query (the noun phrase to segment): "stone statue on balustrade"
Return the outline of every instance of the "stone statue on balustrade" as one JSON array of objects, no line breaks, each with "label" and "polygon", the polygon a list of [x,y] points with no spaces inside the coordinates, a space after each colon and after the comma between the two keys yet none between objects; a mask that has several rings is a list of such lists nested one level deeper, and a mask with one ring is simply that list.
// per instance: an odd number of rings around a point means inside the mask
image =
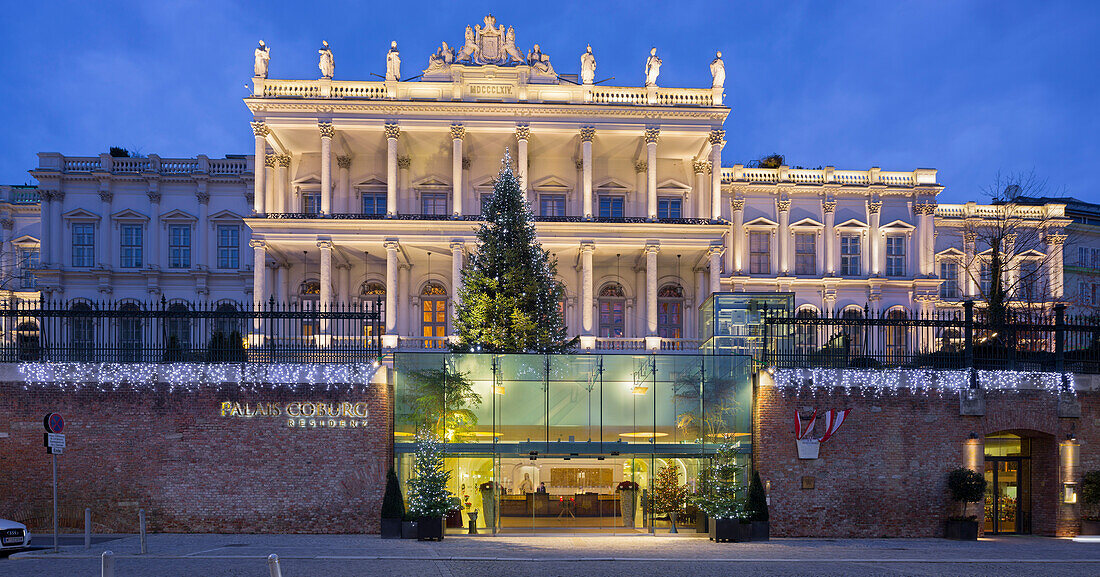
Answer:
[{"label": "stone statue on balustrade", "polygon": [[517,47],[515,41],[515,32],[513,27],[509,26],[506,33],[504,41],[503,50],[507,58],[512,62],[523,62],[523,57],[521,52]]},{"label": "stone statue on balustrade", "polygon": [[538,44],[535,44],[532,50],[528,52],[527,59],[527,63],[531,68],[532,75],[547,76],[557,76],[550,62],[549,56],[542,53]]},{"label": "stone statue on balustrade", "polygon": [[265,45],[264,41],[260,39],[259,46],[255,49],[254,72],[254,77],[267,78],[268,74],[270,55],[269,47]]},{"label": "stone statue on balustrade", "polygon": [[430,56],[428,67],[425,73],[447,70],[456,59],[454,49],[448,46],[448,44],[444,41],[439,49],[437,49],[436,53]]},{"label": "stone statue on balustrade", "polygon": [[323,47],[319,51],[319,67],[323,78],[332,79],[334,75],[334,59],[333,54],[329,47],[328,41],[322,41]]},{"label": "stone statue on balustrade", "polygon": [[651,48],[650,55],[647,60],[645,68],[646,86],[656,86],[657,80],[662,62],[662,60],[656,55],[657,49],[655,48]]},{"label": "stone statue on balustrade", "polygon": [[583,84],[589,85],[593,83],[595,74],[596,64],[595,58],[591,46],[587,44],[586,52],[581,55],[581,71],[580,76]]},{"label": "stone statue on balustrade", "polygon": [[386,63],[387,65],[385,79],[387,81],[399,81],[401,76],[400,73],[400,65],[401,63],[396,41],[391,41],[391,47],[387,54]]},{"label": "stone statue on balustrade", "polygon": [[713,79],[712,88],[723,88],[726,74],[723,60],[722,59],[722,53],[718,51],[715,58],[710,65],[710,69]]},{"label": "stone statue on balustrade", "polygon": [[471,26],[467,25],[465,29],[465,43],[453,59],[455,61],[463,62],[472,60],[470,59],[475,56],[479,49],[476,43],[476,37],[474,29]]}]

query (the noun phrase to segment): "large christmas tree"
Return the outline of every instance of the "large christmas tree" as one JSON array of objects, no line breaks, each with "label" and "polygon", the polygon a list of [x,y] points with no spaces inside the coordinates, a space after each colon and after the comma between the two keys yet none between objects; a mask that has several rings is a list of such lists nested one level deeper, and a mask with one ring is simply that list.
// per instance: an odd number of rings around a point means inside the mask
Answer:
[{"label": "large christmas tree", "polygon": [[518,178],[512,172],[510,158],[506,155],[500,172],[494,183],[494,191],[484,206],[483,222],[477,233],[477,249],[462,271],[461,302],[457,308],[455,326],[463,346],[469,349],[497,352],[517,352],[530,351],[555,352],[571,348],[575,342],[566,338],[566,328],[558,306],[564,297],[564,286],[556,277],[556,262],[537,240],[533,217]]}]

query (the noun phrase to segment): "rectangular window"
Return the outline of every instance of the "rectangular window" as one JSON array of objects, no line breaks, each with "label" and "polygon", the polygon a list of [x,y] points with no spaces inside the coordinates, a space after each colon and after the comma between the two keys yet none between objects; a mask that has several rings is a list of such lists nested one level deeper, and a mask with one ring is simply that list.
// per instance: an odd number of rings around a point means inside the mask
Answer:
[{"label": "rectangular window", "polygon": [[949,261],[940,261],[940,278],[944,280],[940,286],[940,297],[944,299],[954,299],[958,298],[959,292],[959,266],[957,262]]},{"label": "rectangular window", "polygon": [[1096,269],[1100,269],[1100,249],[1093,248],[1095,249],[1091,249],[1091,264],[1090,268]]},{"label": "rectangular window", "polygon": [[795,233],[795,275],[812,275],[816,274],[816,238],[815,233]]},{"label": "rectangular window", "polygon": [[979,285],[982,295],[989,296],[992,280],[992,272],[988,262],[983,262],[980,264]]},{"label": "rectangular window", "polygon": [[682,212],[682,199],[678,198],[664,197],[658,199],[658,218],[663,219],[677,219],[681,218]]},{"label": "rectangular window", "polygon": [[420,214],[431,215],[447,215],[447,201],[448,195],[445,193],[421,193],[421,199],[422,209]]},{"label": "rectangular window", "polygon": [[137,224],[123,224],[121,227],[121,241],[120,264],[121,268],[140,268],[142,264],[142,226]]},{"label": "rectangular window", "polygon": [[239,268],[239,228],[236,226],[223,225],[218,227],[217,243],[218,257],[218,268],[223,269],[235,269]]},{"label": "rectangular window", "polygon": [[862,272],[861,267],[861,239],[859,234],[846,234],[841,236],[841,275],[849,277],[856,276],[861,276]]},{"label": "rectangular window", "polygon": [[302,192],[302,212],[308,214],[316,214],[320,212],[320,192]]},{"label": "rectangular window", "polygon": [[770,242],[771,232],[749,232],[749,270],[750,274],[770,274],[770,263],[771,259]]},{"label": "rectangular window", "polygon": [[72,224],[72,267],[90,267],[94,266],[94,236],[95,226],[92,224]]},{"label": "rectangular window", "polygon": [[483,215],[486,214],[488,204],[492,197],[492,193],[485,193],[480,195],[479,214]]},{"label": "rectangular window", "polygon": [[624,197],[620,196],[601,195],[599,198],[599,216],[605,218],[622,218],[624,214]]},{"label": "rectangular window", "polygon": [[387,211],[387,198],[386,193],[374,193],[364,192],[362,195],[362,214],[373,215],[384,215]]},{"label": "rectangular window", "polygon": [[[1078,291],[1079,295],[1080,305],[1087,306],[1092,304],[1090,288],[1089,284],[1083,281],[1080,281]],[[1096,287],[1094,284],[1092,288]]]},{"label": "rectangular window", "polygon": [[37,278],[32,272],[40,267],[40,253],[38,248],[33,248],[29,249],[20,249],[20,280],[21,288],[26,289],[32,289],[37,288]]},{"label": "rectangular window", "polygon": [[1038,289],[1041,285],[1039,283],[1040,269],[1038,260],[1026,260],[1020,264],[1018,273],[1019,275],[1018,283],[1017,298],[1031,303],[1038,302],[1039,296]]},{"label": "rectangular window", "polygon": [[540,204],[540,215],[546,217],[562,217],[566,216],[566,200],[565,195],[555,194],[543,194],[539,196]]},{"label": "rectangular window", "polygon": [[169,227],[169,268],[190,268],[191,264],[191,229],[189,225],[174,225]]},{"label": "rectangular window", "polygon": [[887,235],[886,240],[886,275],[896,277],[905,276],[906,272],[905,259],[906,261],[905,240],[905,235]]},{"label": "rectangular window", "polygon": [[1083,267],[1090,267],[1090,249],[1086,247],[1078,247],[1078,254],[1077,265]]}]

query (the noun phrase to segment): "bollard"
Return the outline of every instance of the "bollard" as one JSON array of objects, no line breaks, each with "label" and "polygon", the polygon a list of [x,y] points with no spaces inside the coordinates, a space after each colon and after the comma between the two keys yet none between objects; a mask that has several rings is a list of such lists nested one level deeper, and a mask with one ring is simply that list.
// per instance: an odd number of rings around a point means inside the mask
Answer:
[{"label": "bollard", "polygon": [[112,551],[109,550],[102,553],[101,558],[101,577],[114,577],[114,564],[115,560]]},{"label": "bollard", "polygon": [[268,558],[268,563],[269,567],[270,577],[281,577],[281,570],[279,564],[278,556],[275,554],[270,554]]},{"label": "bollard", "polygon": [[140,554],[147,554],[146,527],[146,518],[144,509],[139,509],[139,520],[140,542]]},{"label": "bollard", "polygon": [[84,519],[85,523],[85,549],[90,549],[91,543],[91,509],[86,507]]}]

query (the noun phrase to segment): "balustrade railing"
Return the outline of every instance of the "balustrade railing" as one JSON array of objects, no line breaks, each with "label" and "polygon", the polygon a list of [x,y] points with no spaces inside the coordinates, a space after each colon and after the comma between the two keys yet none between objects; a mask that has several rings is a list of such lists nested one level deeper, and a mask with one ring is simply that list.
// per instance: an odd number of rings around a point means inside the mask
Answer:
[{"label": "balustrade railing", "polygon": [[[466,221],[481,221],[481,215],[463,215],[459,216],[432,214],[398,214],[392,215],[373,213],[334,213],[330,214],[299,212],[289,213],[267,213],[262,216],[269,219],[295,220],[318,219],[351,220],[426,220],[445,221],[449,220]],[[698,225],[711,225],[720,223],[709,219],[697,218],[664,218],[650,219],[646,217],[596,217],[588,218],[577,216],[533,216],[535,222],[554,223],[581,223],[585,222],[598,223],[649,224]]]}]

